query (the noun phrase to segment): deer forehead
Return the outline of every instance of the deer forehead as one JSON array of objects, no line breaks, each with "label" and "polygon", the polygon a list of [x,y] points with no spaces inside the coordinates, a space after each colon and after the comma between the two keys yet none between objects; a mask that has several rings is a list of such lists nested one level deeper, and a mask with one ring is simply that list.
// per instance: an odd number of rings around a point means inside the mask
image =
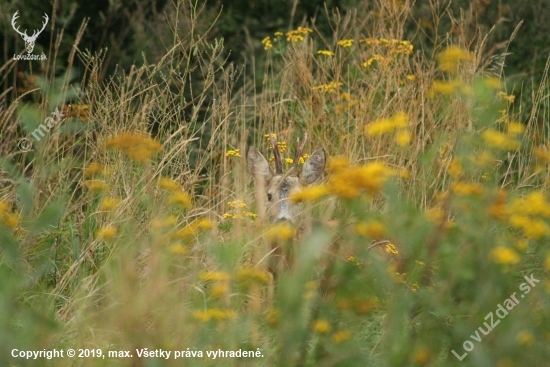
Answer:
[{"label": "deer forehead", "polygon": [[271,180],[268,186],[270,194],[278,193],[279,197],[284,197],[288,196],[290,192],[302,186],[301,185],[298,176],[289,176],[285,177],[282,175],[275,175]]}]

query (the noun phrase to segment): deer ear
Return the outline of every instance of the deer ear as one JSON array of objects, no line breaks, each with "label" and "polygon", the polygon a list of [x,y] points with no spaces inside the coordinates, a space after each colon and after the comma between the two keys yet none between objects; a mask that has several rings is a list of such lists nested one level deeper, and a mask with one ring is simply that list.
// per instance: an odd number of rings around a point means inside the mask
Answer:
[{"label": "deer ear", "polygon": [[321,147],[316,149],[312,155],[308,158],[304,165],[300,174],[300,179],[305,185],[309,185],[320,179],[323,175],[326,162],[326,157],[324,149]]},{"label": "deer ear", "polygon": [[271,169],[270,169],[268,161],[265,158],[256,148],[252,146],[249,149],[247,156],[247,162],[248,170],[255,180],[260,179],[264,180],[265,185],[274,175]]}]

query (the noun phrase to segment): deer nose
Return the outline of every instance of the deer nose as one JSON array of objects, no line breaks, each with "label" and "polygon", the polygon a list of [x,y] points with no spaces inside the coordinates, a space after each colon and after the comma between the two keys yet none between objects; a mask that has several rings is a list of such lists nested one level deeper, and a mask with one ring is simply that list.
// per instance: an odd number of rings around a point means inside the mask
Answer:
[{"label": "deer nose", "polygon": [[287,222],[288,223],[292,223],[292,218],[285,216],[281,217],[278,217],[276,220],[277,223],[279,224]]}]

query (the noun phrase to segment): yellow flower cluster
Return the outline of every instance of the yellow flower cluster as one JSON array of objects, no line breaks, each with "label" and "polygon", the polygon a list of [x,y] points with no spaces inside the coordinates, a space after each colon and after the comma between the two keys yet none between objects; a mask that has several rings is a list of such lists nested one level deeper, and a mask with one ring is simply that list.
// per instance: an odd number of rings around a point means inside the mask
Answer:
[{"label": "yellow flower cluster", "polygon": [[178,191],[173,193],[169,198],[168,196],[168,203],[171,204],[176,204],[188,209],[192,207],[192,204],[190,196],[186,193],[182,191]]},{"label": "yellow flower cluster", "polygon": [[162,189],[169,191],[176,191],[180,189],[181,189],[180,183],[175,180],[167,177],[161,177],[159,181],[159,187]]},{"label": "yellow flower cluster", "polygon": [[191,223],[185,227],[173,233],[171,237],[174,239],[188,240],[199,232],[200,229],[211,229],[215,227],[215,223],[207,219],[200,219]]},{"label": "yellow flower cluster", "polygon": [[309,28],[303,27],[299,27],[295,30],[293,30],[286,33],[286,38],[288,42],[296,43],[299,42],[303,41],[305,36],[306,36],[313,31]]},{"label": "yellow flower cluster", "polygon": [[318,50],[317,53],[319,55],[329,56],[333,56],[335,55],[334,52],[333,52],[329,50]]},{"label": "yellow flower cluster", "polygon": [[229,150],[226,152],[226,156],[228,157],[231,156],[237,157],[241,157],[240,153],[240,149],[237,149],[233,150]]},{"label": "yellow flower cluster", "polygon": [[365,133],[370,136],[377,136],[397,130],[395,137],[395,141],[398,146],[403,147],[407,146],[411,140],[411,136],[410,132],[406,129],[408,125],[408,117],[404,112],[400,112],[391,118],[378,120],[365,126]]},{"label": "yellow flower cluster", "polygon": [[20,219],[18,214],[13,212],[10,212],[10,205],[5,201],[0,201],[0,222],[1,222],[8,227],[12,229],[14,229],[19,225]]},{"label": "yellow flower cluster", "polygon": [[264,51],[265,49],[266,51],[272,48],[273,46],[271,39],[269,36],[267,36],[261,41],[264,47]]},{"label": "yellow flower cluster", "polygon": [[507,134],[501,132],[493,129],[489,129],[482,132],[482,137],[484,141],[489,147],[498,149],[507,150],[516,150],[519,146],[519,141],[515,137],[517,130],[512,130],[512,132]]},{"label": "yellow flower cluster", "polygon": [[240,200],[236,200],[234,201],[228,202],[228,206],[232,208],[246,208],[247,206],[247,205],[244,201]]},{"label": "yellow flower cluster", "polygon": [[219,321],[231,319],[235,318],[235,312],[231,310],[224,310],[217,308],[212,308],[204,311],[196,311],[193,315],[195,319],[205,322],[212,320]]},{"label": "yellow flower cluster", "polygon": [[100,239],[107,240],[113,238],[117,233],[117,228],[111,225],[109,225],[103,227],[98,230],[97,238]]},{"label": "yellow flower cluster", "polygon": [[476,183],[458,182],[456,182],[452,187],[452,191],[455,195],[460,196],[470,196],[481,195],[484,191],[483,186],[480,185]]},{"label": "yellow flower cluster", "polygon": [[323,319],[319,319],[315,321],[314,321],[312,325],[312,329],[317,333],[321,334],[325,334],[329,332],[331,330],[331,326],[329,322],[327,320]]},{"label": "yellow flower cluster", "polygon": [[86,180],[88,181],[84,181],[84,185],[93,192],[99,192],[104,191],[108,189],[108,187],[107,183],[101,180]]},{"label": "yellow flower cluster", "polygon": [[392,59],[388,58],[386,58],[383,56],[378,54],[374,54],[376,55],[371,56],[368,60],[362,63],[362,66],[365,67],[370,67],[375,61],[378,62],[383,65],[389,65],[387,64],[391,63]]},{"label": "yellow flower cluster", "polygon": [[384,164],[379,162],[370,163],[362,166],[350,167],[345,158],[337,158],[330,161],[328,169],[331,174],[328,182],[323,185],[307,187],[291,193],[290,198],[292,202],[299,202],[313,200],[328,194],[333,194],[344,199],[353,199],[358,197],[363,190],[370,194],[374,194],[380,192],[388,178],[396,173]]},{"label": "yellow flower cluster", "polygon": [[375,220],[374,221],[362,222],[357,223],[355,227],[357,233],[363,236],[373,239],[379,239],[383,238],[387,231],[386,228],[382,222]]},{"label": "yellow flower cluster", "polygon": [[102,211],[111,211],[115,209],[120,205],[121,201],[121,200],[117,198],[107,197],[109,198],[104,198],[101,202],[99,206],[99,210]]},{"label": "yellow flower cluster", "polygon": [[120,149],[131,159],[137,162],[141,162],[142,163],[148,161],[152,156],[161,150],[161,144],[156,140],[151,138],[147,135],[133,132],[126,132],[107,140],[106,145],[109,148],[115,148]]},{"label": "yellow flower cluster", "polygon": [[295,231],[293,227],[287,223],[284,223],[276,225],[270,227],[265,234],[266,238],[271,241],[282,241],[291,239],[294,237]]},{"label": "yellow flower cluster", "polygon": [[438,54],[437,58],[438,64],[441,70],[447,72],[456,72],[458,67],[459,63],[465,61],[473,61],[473,56],[469,52],[456,46],[450,46],[440,53]]},{"label": "yellow flower cluster", "polygon": [[85,169],[83,171],[83,177],[86,178],[91,178],[103,174],[101,175],[106,175],[109,173],[108,169],[104,167],[99,163],[95,162],[91,162],[91,163],[87,165]]},{"label": "yellow flower cluster", "polygon": [[252,223],[257,216],[258,215],[254,213],[249,211],[241,211],[245,208],[247,208],[247,204],[244,201],[240,200],[234,200],[236,201],[228,202],[228,206],[231,208],[236,209],[237,213],[225,213],[223,216],[224,219],[244,219],[242,218],[247,217],[251,218]]},{"label": "yellow flower cluster", "polygon": [[376,39],[370,38],[367,38],[360,40],[360,43],[365,43],[370,46],[383,46],[387,47],[390,53],[401,54],[409,55],[413,53],[414,48],[410,41],[404,40],[399,40],[395,39],[389,40],[384,38]]},{"label": "yellow flower cluster", "polygon": [[242,283],[245,283],[251,281],[258,282],[264,284],[270,284],[272,279],[271,275],[267,272],[263,270],[250,267],[242,267],[237,270],[236,275],[236,280]]},{"label": "yellow flower cluster", "polygon": [[520,262],[520,256],[511,248],[503,246],[499,246],[491,250],[490,255],[492,259],[495,263],[507,265],[516,264]]},{"label": "yellow flower cluster", "polygon": [[458,91],[465,95],[472,95],[472,88],[469,86],[458,80],[451,80],[447,82],[437,80],[433,82],[433,83],[428,92],[428,97],[433,98],[437,94],[449,95]]},{"label": "yellow flower cluster", "polygon": [[351,337],[351,332],[348,330],[339,330],[332,335],[332,342],[335,344],[339,344],[350,339]]},{"label": "yellow flower cluster", "polygon": [[344,83],[338,82],[332,82],[327,84],[315,86],[311,89],[316,90],[318,90],[325,93],[331,93],[335,91],[340,88],[343,84]]},{"label": "yellow flower cluster", "polygon": [[353,39],[344,39],[339,41],[338,40],[338,45],[345,48],[351,47],[353,44]]},{"label": "yellow flower cluster", "polygon": [[510,225],[515,228],[521,229],[527,238],[538,239],[550,235],[550,228],[543,218],[547,219],[550,218],[550,204],[546,199],[544,192],[535,191],[522,198],[517,198],[510,203],[507,209]]}]

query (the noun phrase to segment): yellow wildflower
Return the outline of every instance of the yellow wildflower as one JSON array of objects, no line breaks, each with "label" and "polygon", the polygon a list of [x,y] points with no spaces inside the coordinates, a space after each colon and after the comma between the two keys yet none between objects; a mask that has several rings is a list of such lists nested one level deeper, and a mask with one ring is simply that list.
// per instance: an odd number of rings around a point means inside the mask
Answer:
[{"label": "yellow wildflower", "polygon": [[316,186],[310,186],[302,188],[302,189],[291,192],[290,197],[291,202],[297,203],[298,202],[315,200],[329,193],[328,187],[321,185]]},{"label": "yellow wildflower", "polygon": [[411,139],[411,135],[408,131],[404,130],[402,130],[398,132],[395,139],[398,146],[403,147],[408,145]]},{"label": "yellow wildflower", "polygon": [[535,339],[533,335],[530,331],[526,330],[522,330],[517,333],[516,338],[517,343],[521,345],[532,345],[535,341]]},{"label": "yellow wildflower", "polygon": [[504,134],[499,131],[491,129],[489,129],[482,132],[481,136],[485,142],[489,147],[494,148],[506,150],[513,150],[519,148],[519,142],[516,140]]},{"label": "yellow wildflower", "polygon": [[316,332],[320,334],[324,334],[328,333],[331,329],[331,327],[330,323],[326,320],[322,319],[317,319],[319,320],[314,321],[312,327],[312,329]]},{"label": "yellow wildflower", "polygon": [[217,298],[221,297],[222,296],[228,292],[229,288],[227,282],[217,282],[212,285],[209,289],[209,293],[212,297]]},{"label": "yellow wildflower", "polygon": [[247,205],[244,201],[240,200],[234,200],[236,201],[228,202],[228,206],[232,208],[246,208],[247,206]]},{"label": "yellow wildflower", "polygon": [[286,38],[288,42],[296,43],[297,42],[303,41],[305,36],[306,36],[313,31],[309,28],[303,27],[299,27],[295,30],[293,30],[286,33]]},{"label": "yellow wildflower", "polygon": [[110,197],[108,198],[104,198],[101,202],[99,206],[99,210],[102,211],[110,211],[116,209],[120,204],[121,200],[117,198],[114,198]]},{"label": "yellow wildflower", "polygon": [[282,223],[271,227],[265,234],[268,239],[272,241],[276,241],[292,239],[294,236],[294,230],[291,225],[286,223]]},{"label": "yellow wildflower", "polygon": [[332,173],[339,172],[343,171],[349,167],[349,161],[347,157],[341,156],[336,156],[334,157],[330,157],[328,162],[327,171]]},{"label": "yellow wildflower", "polygon": [[386,58],[378,54],[375,54],[366,61],[362,63],[362,66],[365,67],[370,67],[375,61],[379,62],[383,62],[386,61]]},{"label": "yellow wildflower", "polygon": [[332,82],[324,85],[315,86],[311,89],[315,90],[319,90],[325,93],[331,93],[335,91],[335,90],[339,88],[344,84],[340,82]]},{"label": "yellow wildflower", "polygon": [[483,193],[483,187],[480,185],[475,183],[457,182],[452,187],[452,191],[458,196],[466,196],[479,195]]},{"label": "yellow wildflower", "polygon": [[196,311],[193,315],[195,319],[205,322],[212,320],[220,321],[223,320],[231,319],[235,317],[235,312],[230,310],[222,310],[218,308],[213,308],[203,311]]},{"label": "yellow wildflower", "polygon": [[535,219],[522,215],[511,215],[509,221],[511,226],[513,227],[522,229],[525,236],[532,239],[539,239],[546,236],[550,235],[550,229],[547,224],[543,221],[539,219]]},{"label": "yellow wildflower", "polygon": [[169,247],[169,251],[172,253],[179,255],[183,255],[187,253],[188,251],[187,247],[186,246],[179,243],[175,243],[177,244],[173,244]]},{"label": "yellow wildflower", "polygon": [[155,229],[166,227],[173,226],[178,223],[177,222],[177,217],[173,215],[163,218],[159,218],[153,219],[151,223],[151,227]]},{"label": "yellow wildflower", "polygon": [[173,193],[168,199],[169,204],[178,204],[185,208],[191,208],[192,204],[191,205],[191,200],[188,194],[184,192],[181,191]]},{"label": "yellow wildflower", "polygon": [[243,282],[250,280],[262,283],[267,284],[271,283],[272,276],[266,271],[260,269],[256,269],[252,267],[242,267],[237,270],[236,275],[238,281]]},{"label": "yellow wildflower", "polygon": [[350,339],[351,337],[351,332],[348,330],[340,330],[336,332],[335,332],[332,337],[332,340],[334,344],[339,344]]},{"label": "yellow wildflower", "polygon": [[333,52],[329,50],[319,50],[318,49],[317,54],[327,56],[333,56],[335,55],[334,52]]},{"label": "yellow wildflower", "polygon": [[291,158],[285,158],[285,162],[288,164],[291,164],[295,161]]},{"label": "yellow wildflower", "polygon": [[233,150],[229,150],[226,152],[226,156],[228,157],[231,156],[237,157],[241,157],[240,153],[240,149],[237,149]]},{"label": "yellow wildflower", "polygon": [[175,191],[180,189],[181,187],[179,183],[175,180],[166,177],[162,177],[159,181],[159,187],[162,189],[169,191]]},{"label": "yellow wildflower", "polygon": [[143,163],[151,158],[151,156],[157,153],[161,150],[161,144],[156,140],[151,138],[147,135],[139,133],[130,132],[126,132],[107,140],[106,145],[109,148],[116,148],[120,149],[132,160]]},{"label": "yellow wildflower", "polygon": [[407,127],[408,123],[408,118],[405,112],[399,112],[394,116],[387,119],[381,119],[374,122],[365,126],[365,133],[370,136],[375,136],[383,134],[389,132],[396,130],[395,129]]},{"label": "yellow wildflower", "polygon": [[84,185],[93,192],[98,192],[103,191],[108,189],[108,185],[103,181],[99,180],[88,180],[84,182]]},{"label": "yellow wildflower", "polygon": [[385,250],[386,252],[394,255],[398,255],[399,253],[395,245],[391,243],[390,243],[385,246]]},{"label": "yellow wildflower", "polygon": [[95,176],[102,173],[104,170],[103,166],[100,163],[94,162],[89,163],[83,172],[83,177],[86,178],[94,177]]},{"label": "yellow wildflower", "polygon": [[365,222],[360,222],[356,224],[355,228],[357,233],[363,236],[368,237],[374,239],[381,239],[385,236],[387,232],[386,228],[382,222],[375,220],[371,221]]},{"label": "yellow wildflower", "polygon": [[8,227],[12,229],[14,229],[18,226],[20,222],[20,218],[18,214],[16,213],[0,213],[0,218],[3,223]]},{"label": "yellow wildflower", "polygon": [[274,35],[278,37],[283,35],[283,32],[279,31],[275,31],[277,32],[274,32]]},{"label": "yellow wildflower", "polygon": [[204,281],[224,281],[229,279],[230,277],[229,273],[225,272],[213,271],[209,271],[211,272],[202,272],[199,274],[199,278]]},{"label": "yellow wildflower", "polygon": [[520,257],[513,249],[503,246],[499,246],[490,251],[490,255],[492,259],[495,263],[502,264],[516,264],[520,262]]},{"label": "yellow wildflower", "polygon": [[439,66],[442,71],[452,72],[456,71],[459,62],[464,61],[473,61],[473,56],[469,52],[456,46],[450,46],[439,54],[437,58]]},{"label": "yellow wildflower", "polygon": [[429,363],[431,359],[430,351],[425,348],[421,348],[416,351],[415,352],[412,357],[413,362],[418,364],[421,365],[425,365]]},{"label": "yellow wildflower", "polygon": [[117,230],[114,226],[110,225],[109,225],[99,229],[97,238],[107,240],[112,238],[117,234]]},{"label": "yellow wildflower", "polygon": [[406,79],[410,81],[414,81],[416,78],[416,76],[411,74],[407,75],[406,74]]},{"label": "yellow wildflower", "polygon": [[511,122],[511,123],[508,124],[508,130],[507,132],[508,134],[513,136],[521,134],[525,131],[525,126],[523,125],[524,124]]},{"label": "yellow wildflower", "polygon": [[345,48],[351,47],[353,44],[353,39],[343,39],[338,42],[338,45]]},{"label": "yellow wildflower", "polygon": [[272,48],[273,46],[271,40],[272,39],[268,36],[261,41],[262,45],[263,43],[264,49],[264,50],[268,50]]}]

